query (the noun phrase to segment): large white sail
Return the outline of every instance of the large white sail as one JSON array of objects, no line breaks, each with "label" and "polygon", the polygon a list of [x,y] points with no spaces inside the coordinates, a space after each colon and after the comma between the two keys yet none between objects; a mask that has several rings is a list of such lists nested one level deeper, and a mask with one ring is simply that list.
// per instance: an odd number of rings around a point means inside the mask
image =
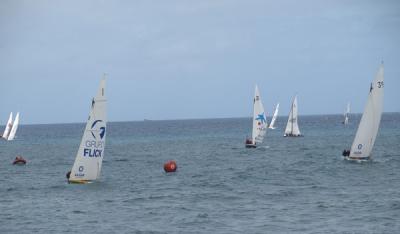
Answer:
[{"label": "large white sail", "polygon": [[347,106],[346,111],[344,115],[344,119],[343,124],[347,125],[349,121],[350,106],[350,103],[348,103]]},{"label": "large white sail", "polygon": [[13,113],[11,112],[4,131],[2,135],[2,136],[4,139],[8,139],[8,136],[10,131],[12,127],[12,125]]},{"label": "large white sail", "polygon": [[14,139],[16,134],[17,128],[18,130],[19,122],[19,112],[18,112],[12,125],[12,127],[8,136],[7,140],[9,140],[9,141]]},{"label": "large white sail", "polygon": [[285,131],[285,135],[283,136],[300,136],[301,134],[298,125],[298,111],[297,100],[297,96],[295,96],[292,103],[291,108],[288,119],[287,125]]},{"label": "large white sail", "polygon": [[106,139],[106,109],[105,86],[105,79],[102,79],[96,97],[92,100],[90,114],[85,129],[79,149],[77,153],[75,161],[71,171],[69,181],[77,183],[86,183],[98,179],[100,175]]},{"label": "large white sail", "polygon": [[269,126],[270,129],[275,129],[274,125],[276,121],[279,109],[279,102],[276,106],[274,113]]},{"label": "large white sail", "polygon": [[349,158],[354,159],[369,159],[376,138],[380,123],[382,111],[383,111],[384,82],[384,68],[382,63],[374,80],[370,85],[368,99],[360,122],[358,128],[356,135],[351,148]]},{"label": "large white sail", "polygon": [[253,144],[256,143],[262,143],[263,140],[266,133],[267,123],[265,116],[264,108],[261,99],[257,85],[256,85],[255,89],[255,93],[253,103],[253,121],[252,138]]}]

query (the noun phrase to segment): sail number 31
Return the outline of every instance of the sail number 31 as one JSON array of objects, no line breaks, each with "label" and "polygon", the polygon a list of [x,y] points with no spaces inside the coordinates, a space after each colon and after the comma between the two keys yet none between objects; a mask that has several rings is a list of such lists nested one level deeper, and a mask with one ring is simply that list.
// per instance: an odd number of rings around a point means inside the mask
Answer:
[{"label": "sail number 31", "polygon": [[382,81],[378,81],[377,84],[378,84],[378,88],[383,88],[384,86],[384,82]]}]

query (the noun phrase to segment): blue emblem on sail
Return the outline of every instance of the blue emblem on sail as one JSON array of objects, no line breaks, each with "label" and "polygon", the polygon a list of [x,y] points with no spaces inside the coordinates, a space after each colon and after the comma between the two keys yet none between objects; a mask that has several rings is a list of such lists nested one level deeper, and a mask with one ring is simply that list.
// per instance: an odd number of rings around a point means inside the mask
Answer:
[{"label": "blue emblem on sail", "polygon": [[99,122],[99,124],[103,122],[102,120],[98,120],[94,121],[91,127],[91,131],[92,135],[95,139],[97,139],[96,135],[94,134],[98,132],[98,137],[99,135],[100,139],[103,139],[105,135],[106,130],[105,126],[100,127],[98,131],[96,128],[96,126]]},{"label": "blue emblem on sail", "polygon": [[262,114],[259,114],[255,120],[257,120],[261,122],[262,123],[266,123],[266,121],[264,113],[260,113]]}]

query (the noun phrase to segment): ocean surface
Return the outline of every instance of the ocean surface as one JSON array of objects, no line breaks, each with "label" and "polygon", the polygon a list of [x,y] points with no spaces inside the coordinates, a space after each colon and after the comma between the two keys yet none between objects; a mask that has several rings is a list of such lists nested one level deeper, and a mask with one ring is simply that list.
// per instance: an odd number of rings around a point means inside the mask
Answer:
[{"label": "ocean surface", "polygon": [[[342,150],[351,146],[361,115],[350,115],[350,125],[342,126],[342,115],[312,116],[299,116],[299,125],[304,138],[286,138],[282,137],[287,118],[281,116],[277,121],[277,129],[268,131],[263,145],[256,149],[244,149],[244,139],[250,134],[251,118],[161,121],[113,122],[108,124],[106,148],[100,181],[86,185],[73,185],[67,183],[65,175],[72,167],[85,124],[21,125],[18,130],[16,140],[10,142],[0,141],[0,233],[400,233],[400,113],[385,113],[383,117],[373,152],[373,160],[365,163],[356,163],[343,160],[341,156]],[[176,173],[165,174],[162,163],[172,159],[177,161],[178,169]],[[25,166],[13,166],[12,162],[16,155],[21,155],[29,161]]]}]

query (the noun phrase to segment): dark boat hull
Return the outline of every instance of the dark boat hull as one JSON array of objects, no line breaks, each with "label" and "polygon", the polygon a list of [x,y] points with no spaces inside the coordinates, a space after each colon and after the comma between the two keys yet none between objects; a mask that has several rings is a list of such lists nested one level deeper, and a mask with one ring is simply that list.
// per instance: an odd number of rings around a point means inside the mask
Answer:
[{"label": "dark boat hull", "polygon": [[245,147],[248,148],[256,148],[257,146],[253,144],[246,144]]}]

